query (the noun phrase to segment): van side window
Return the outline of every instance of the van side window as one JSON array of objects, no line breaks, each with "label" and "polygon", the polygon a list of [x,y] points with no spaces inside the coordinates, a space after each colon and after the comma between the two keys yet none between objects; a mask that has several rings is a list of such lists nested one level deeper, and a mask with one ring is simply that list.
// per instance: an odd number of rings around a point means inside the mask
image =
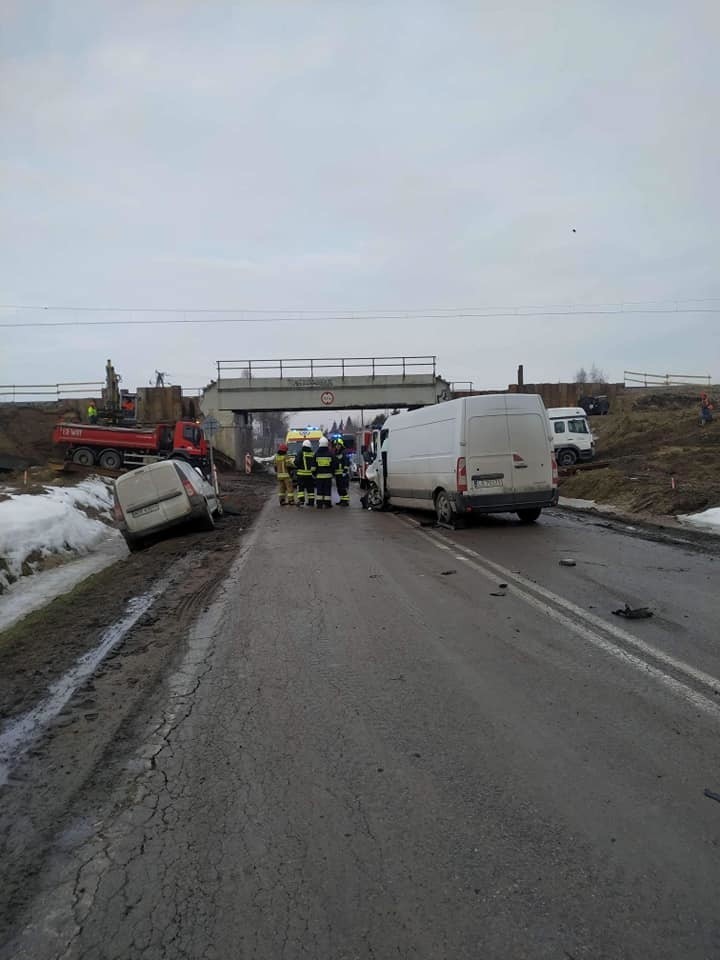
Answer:
[{"label": "van side window", "polygon": [[565,423],[561,421],[554,421],[554,432],[557,434],[565,433]]},{"label": "van side window", "polygon": [[582,417],[568,420],[568,428],[570,432],[581,434],[588,434],[587,422]]}]

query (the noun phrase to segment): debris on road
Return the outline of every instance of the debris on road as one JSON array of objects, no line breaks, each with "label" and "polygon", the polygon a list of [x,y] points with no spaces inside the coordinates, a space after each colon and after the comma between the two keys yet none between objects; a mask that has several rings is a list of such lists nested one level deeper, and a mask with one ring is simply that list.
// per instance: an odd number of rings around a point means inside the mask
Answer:
[{"label": "debris on road", "polygon": [[449,576],[457,573],[458,572],[454,569],[449,569],[451,570],[446,570],[441,572],[441,576]]},{"label": "debris on road", "polygon": [[576,560],[569,558],[564,558],[559,561],[559,565],[568,567],[572,567],[576,566]]},{"label": "debris on road", "polygon": [[490,596],[497,597],[505,597],[507,593],[503,592],[496,591],[490,593]]},{"label": "debris on road", "polygon": [[720,794],[717,793],[707,788],[704,791],[704,796],[714,800],[720,802]]},{"label": "debris on road", "polygon": [[507,589],[508,585],[507,583],[499,583],[498,586],[499,589]]},{"label": "debris on road", "polygon": [[613,614],[628,619],[647,619],[653,617],[653,612],[646,607],[636,608],[632,608],[626,603],[624,607],[612,611]]}]

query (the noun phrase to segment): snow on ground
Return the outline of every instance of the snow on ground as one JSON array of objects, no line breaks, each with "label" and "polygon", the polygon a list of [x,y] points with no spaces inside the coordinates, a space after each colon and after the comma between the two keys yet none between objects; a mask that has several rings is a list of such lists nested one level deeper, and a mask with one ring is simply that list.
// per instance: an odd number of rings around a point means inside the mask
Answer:
[{"label": "snow on ground", "polygon": [[720,507],[715,507],[696,514],[678,516],[678,519],[685,523],[716,533],[720,533]]},{"label": "snow on ground", "polygon": [[[2,485],[2,493],[11,498],[0,502],[0,631],[31,612],[69,590],[83,579],[126,556],[127,548],[118,530],[108,524],[112,517],[112,488],[110,483],[98,478],[92,478],[70,487],[45,486],[41,493],[29,494],[7,485]],[[52,569],[42,569],[50,563]]]}]

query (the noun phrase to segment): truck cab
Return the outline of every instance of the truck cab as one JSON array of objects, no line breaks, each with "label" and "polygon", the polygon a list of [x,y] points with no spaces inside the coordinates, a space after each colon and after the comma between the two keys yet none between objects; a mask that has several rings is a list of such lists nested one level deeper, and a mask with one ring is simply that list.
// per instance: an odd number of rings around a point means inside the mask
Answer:
[{"label": "truck cab", "polygon": [[566,408],[549,408],[547,412],[551,423],[554,451],[558,466],[567,467],[579,462],[591,461],[595,454],[595,447],[594,438],[588,423],[588,416],[582,407],[568,407]]}]

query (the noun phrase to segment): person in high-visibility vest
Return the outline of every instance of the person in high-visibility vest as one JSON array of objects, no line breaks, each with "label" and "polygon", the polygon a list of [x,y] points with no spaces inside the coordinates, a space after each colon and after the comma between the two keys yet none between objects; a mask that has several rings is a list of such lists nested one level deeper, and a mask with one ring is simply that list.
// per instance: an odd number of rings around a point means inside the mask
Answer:
[{"label": "person in high-visibility vest", "polygon": [[332,507],[332,481],[336,466],[336,458],[329,448],[328,438],[323,436],[319,441],[318,448],[314,456],[315,468],[315,493],[316,507],[319,509]]},{"label": "person in high-visibility vest", "polygon": [[315,480],[314,476],[315,466],[315,458],[310,440],[306,439],[302,442],[302,447],[295,456],[295,473],[298,486],[296,497],[297,506],[303,506],[307,503],[311,507],[315,505]]},{"label": "person in high-visibility vest", "polygon": [[340,506],[346,507],[350,506],[349,488],[350,480],[350,463],[348,455],[345,449],[343,438],[337,438],[335,442],[335,454],[337,463],[335,470],[335,477],[336,487],[339,498]]},{"label": "person in high-visibility vest", "polygon": [[97,410],[94,399],[93,401],[92,399],[88,405],[87,412],[88,420],[90,424],[97,424]]},{"label": "person in high-visibility vest", "polygon": [[274,466],[278,482],[278,493],[280,505],[294,504],[294,490],[289,470],[292,462],[292,458],[288,453],[287,445],[283,443],[279,445],[277,452],[274,459]]}]

